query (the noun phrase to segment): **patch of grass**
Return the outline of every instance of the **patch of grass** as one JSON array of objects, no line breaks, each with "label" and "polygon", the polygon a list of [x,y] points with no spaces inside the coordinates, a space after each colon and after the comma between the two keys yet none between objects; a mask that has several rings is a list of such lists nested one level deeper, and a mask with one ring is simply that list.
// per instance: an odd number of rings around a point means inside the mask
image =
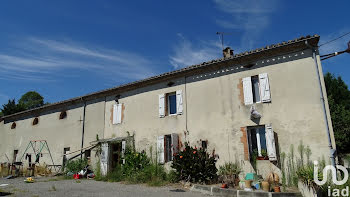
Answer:
[{"label": "patch of grass", "polygon": [[80,180],[76,180],[76,183],[81,183],[81,181]]}]

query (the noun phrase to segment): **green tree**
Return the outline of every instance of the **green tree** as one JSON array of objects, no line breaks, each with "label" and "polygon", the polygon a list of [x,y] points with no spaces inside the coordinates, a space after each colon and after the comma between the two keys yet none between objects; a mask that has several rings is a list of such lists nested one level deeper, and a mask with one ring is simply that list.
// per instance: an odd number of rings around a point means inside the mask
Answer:
[{"label": "green tree", "polygon": [[25,107],[23,105],[17,104],[16,105],[15,99],[11,100],[8,100],[8,103],[3,105],[2,109],[1,110],[2,114],[5,116],[20,112],[25,110]]},{"label": "green tree", "polygon": [[34,91],[30,91],[26,93],[19,99],[19,104],[24,106],[26,110],[27,109],[31,109],[39,107],[44,105],[44,98],[38,93]]},{"label": "green tree", "polygon": [[4,116],[3,115],[3,112],[1,110],[0,112],[0,117]]},{"label": "green tree", "polygon": [[328,100],[331,116],[335,139],[337,147],[338,154],[343,155],[341,154],[349,153],[350,149],[350,92],[347,86],[341,77],[336,77],[330,73],[326,73],[324,77]]}]

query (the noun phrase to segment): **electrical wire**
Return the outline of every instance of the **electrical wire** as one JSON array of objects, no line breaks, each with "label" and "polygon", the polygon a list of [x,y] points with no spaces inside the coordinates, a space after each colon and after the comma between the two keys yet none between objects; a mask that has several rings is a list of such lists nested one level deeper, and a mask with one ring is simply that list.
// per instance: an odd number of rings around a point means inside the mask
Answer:
[{"label": "electrical wire", "polygon": [[332,40],[326,42],[318,46],[320,47],[324,45],[328,44],[341,38],[349,34],[350,34],[350,32],[348,32]]}]

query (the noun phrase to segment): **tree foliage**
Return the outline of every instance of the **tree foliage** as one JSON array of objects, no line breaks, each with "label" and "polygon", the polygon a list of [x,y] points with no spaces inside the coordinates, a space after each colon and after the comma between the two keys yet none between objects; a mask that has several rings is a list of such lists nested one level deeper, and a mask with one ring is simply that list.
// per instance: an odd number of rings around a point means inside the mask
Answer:
[{"label": "tree foliage", "polygon": [[19,104],[24,106],[26,110],[27,109],[31,109],[39,107],[44,105],[44,98],[38,93],[34,91],[30,91],[26,93],[19,99]]},{"label": "tree foliage", "polygon": [[331,116],[334,133],[338,154],[349,153],[350,149],[350,92],[347,86],[341,77],[336,77],[330,73],[326,73],[324,77],[328,100]]},{"label": "tree foliage", "polygon": [[[30,109],[36,108],[44,105],[44,100],[44,98],[38,93],[34,91],[30,91],[26,93],[19,99],[18,104],[17,105],[15,99],[9,100],[8,103],[3,105],[0,113],[0,118],[2,115],[5,116],[10,115],[16,113]],[[47,103],[45,103],[45,104],[49,104]]]},{"label": "tree foliage", "polygon": [[16,113],[20,112],[25,110],[25,107],[23,105],[17,104],[16,105],[15,99],[11,100],[8,100],[8,103],[3,105],[1,110],[4,116],[10,115]]}]

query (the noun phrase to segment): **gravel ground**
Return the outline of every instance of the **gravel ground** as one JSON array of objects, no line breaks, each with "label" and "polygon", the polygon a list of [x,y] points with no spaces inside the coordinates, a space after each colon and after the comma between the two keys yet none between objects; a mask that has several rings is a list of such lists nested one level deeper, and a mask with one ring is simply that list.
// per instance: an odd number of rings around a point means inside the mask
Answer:
[{"label": "gravel ground", "polygon": [[[56,178],[36,178],[36,183],[25,183],[23,178],[8,179],[2,178],[0,180],[0,197],[3,191],[12,193],[12,196],[28,196],[32,197],[37,196],[115,196],[132,197],[137,196],[148,197],[160,197],[164,196],[175,197],[196,197],[203,196],[203,194],[192,192],[183,188],[179,185],[175,185],[162,187],[151,187],[143,185],[131,185],[127,184],[103,182],[83,179],[78,181],[74,180],[60,180]],[[1,184],[9,184],[6,186],[1,186]]]}]

